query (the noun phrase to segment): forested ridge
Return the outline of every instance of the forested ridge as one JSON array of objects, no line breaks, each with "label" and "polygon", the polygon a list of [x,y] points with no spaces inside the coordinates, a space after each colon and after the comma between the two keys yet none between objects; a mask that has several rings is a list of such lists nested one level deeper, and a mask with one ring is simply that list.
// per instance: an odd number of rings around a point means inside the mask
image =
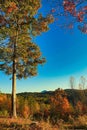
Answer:
[{"label": "forested ridge", "polygon": [[[24,119],[24,121],[25,123],[28,119],[29,121],[30,122],[39,122],[39,126],[41,127],[41,123],[43,124],[44,122],[48,124],[51,124],[51,127],[53,130],[54,126],[57,128],[61,127],[60,128],[64,126],[64,130],[65,130],[65,126],[67,128],[82,128],[86,129],[87,127],[87,123],[86,125],[87,119],[87,89],[82,90],[78,89],[66,89],[64,90],[59,88],[54,91],[47,91],[45,90],[41,92],[27,92],[17,93],[17,103],[16,101],[17,109],[17,113],[18,119],[16,123],[17,127],[18,127],[18,123],[19,121]],[[11,94],[8,94],[0,93],[0,115],[1,119],[0,120],[6,118],[4,119],[11,117]],[[9,126],[7,122],[8,121],[11,122],[7,119],[6,123],[9,128],[14,126],[14,122],[12,126],[11,125]],[[50,130],[50,125],[46,126],[46,124],[44,124],[43,129],[45,126],[49,129],[47,130]],[[31,127],[36,128],[39,130],[39,128],[35,123],[34,126]],[[3,125],[3,120],[1,124]],[[23,120],[22,123],[23,125]],[[3,127],[4,129],[4,126]],[[24,127],[25,129],[25,126]]]},{"label": "forested ridge", "polygon": [[[35,114],[40,112],[40,113],[42,112],[42,114],[45,110],[49,112],[51,112],[52,108],[56,113],[58,109],[60,109],[61,109],[61,108],[63,104],[61,104],[60,103],[62,102],[63,103],[65,99],[66,100],[64,104],[65,104],[65,108],[66,107],[66,103],[67,101],[70,106],[69,110],[70,109],[73,109],[69,111],[72,111],[74,114],[76,111],[76,107],[78,107],[78,109],[80,112],[79,114],[86,112],[87,112],[86,107],[87,109],[87,89],[83,90],[77,89],[66,89],[64,90],[59,88],[54,91],[45,91],[47,90],[40,92],[27,92],[17,93],[17,111],[18,115],[22,115],[23,117],[23,113],[18,113],[20,112],[18,111],[23,112],[18,109],[24,109],[25,105],[26,106],[28,107],[29,115],[27,116],[31,116],[33,112],[33,114]],[[10,115],[11,105],[11,94],[8,94],[0,93],[0,114],[3,115],[5,110],[5,113],[7,110],[7,115]],[[69,115],[72,113],[68,113]],[[59,107],[59,103],[60,105],[60,107],[60,108]],[[54,107],[54,108],[51,107],[55,106]],[[62,113],[61,110],[60,113]],[[57,110],[55,110],[56,108]],[[43,112],[41,111],[43,110]],[[66,111],[65,113],[67,113]],[[86,108],[83,108],[84,107]],[[83,110],[84,109],[86,110]]]}]

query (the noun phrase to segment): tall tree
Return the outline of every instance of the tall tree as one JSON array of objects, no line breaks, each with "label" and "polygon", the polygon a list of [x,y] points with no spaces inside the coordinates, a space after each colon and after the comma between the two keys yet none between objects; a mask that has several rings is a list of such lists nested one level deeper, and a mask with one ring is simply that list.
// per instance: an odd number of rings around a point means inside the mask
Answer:
[{"label": "tall tree", "polygon": [[80,83],[81,81],[80,85],[81,84],[83,91],[85,89],[86,83],[87,81],[85,77],[83,76],[80,77]]},{"label": "tall tree", "polygon": [[35,43],[34,44],[32,39],[34,35],[35,36],[39,35],[43,32],[47,31],[48,29],[48,24],[50,24],[53,20],[53,18],[49,16],[43,17],[41,14],[37,16],[37,14],[36,16],[38,10],[41,6],[41,1],[39,0],[8,0],[10,1],[4,0],[0,0],[0,70],[5,72],[6,74],[11,75],[12,75],[12,117],[17,117],[16,112],[16,78],[20,79],[29,77],[34,76],[37,74],[37,68],[38,64],[40,64],[44,63],[45,59],[43,58],[42,58],[40,50],[38,46]]}]

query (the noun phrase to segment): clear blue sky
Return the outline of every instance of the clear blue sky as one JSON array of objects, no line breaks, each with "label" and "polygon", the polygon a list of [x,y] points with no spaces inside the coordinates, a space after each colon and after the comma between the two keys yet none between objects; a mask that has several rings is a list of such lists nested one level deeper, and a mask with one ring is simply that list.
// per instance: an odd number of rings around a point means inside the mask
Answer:
[{"label": "clear blue sky", "polygon": [[[81,75],[82,77],[82,75],[86,77],[87,75],[87,35],[81,33],[76,27],[73,29],[73,33],[69,33],[71,32],[69,31],[66,32],[65,30],[61,29],[54,24],[52,24],[51,26],[50,24],[50,29],[48,32],[44,33],[33,40],[40,46],[43,56],[46,57],[47,62],[46,62],[44,66],[39,66],[38,69],[38,75],[35,77],[24,80],[17,80],[17,92],[26,92],[48,90],[54,90],[58,88],[59,87],[64,89],[70,87],[69,82],[69,80],[70,76],[74,76],[76,79],[78,83]],[[2,72],[0,72],[0,90],[3,92],[11,92],[11,79],[10,81],[8,76],[7,76]]]}]

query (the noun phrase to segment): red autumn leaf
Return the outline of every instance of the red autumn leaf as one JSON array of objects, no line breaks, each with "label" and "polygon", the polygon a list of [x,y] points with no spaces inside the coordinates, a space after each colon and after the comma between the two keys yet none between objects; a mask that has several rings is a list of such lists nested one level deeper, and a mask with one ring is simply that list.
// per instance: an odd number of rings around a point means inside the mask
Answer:
[{"label": "red autumn leaf", "polygon": [[83,9],[83,11],[86,11],[87,10],[87,6],[84,6]]},{"label": "red autumn leaf", "polygon": [[77,13],[77,18],[79,22],[82,22],[83,21],[85,12],[81,11]]},{"label": "red autumn leaf", "polygon": [[64,0],[63,2],[64,10],[70,12],[72,15],[73,11],[75,11],[75,3],[68,0]]}]

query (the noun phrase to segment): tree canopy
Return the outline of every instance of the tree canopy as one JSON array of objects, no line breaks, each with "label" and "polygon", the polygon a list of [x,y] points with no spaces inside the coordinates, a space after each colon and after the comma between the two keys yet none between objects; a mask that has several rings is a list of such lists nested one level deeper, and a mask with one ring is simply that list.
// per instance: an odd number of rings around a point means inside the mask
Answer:
[{"label": "tree canopy", "polygon": [[[5,0],[1,0],[0,5],[0,69],[4,71],[7,74],[12,74],[12,63],[15,56],[16,62],[16,70],[17,78],[25,78],[31,76],[33,76],[37,74],[37,66],[38,64],[42,64],[45,60],[45,59],[41,57],[41,53],[39,48],[32,40],[34,35],[35,36],[39,35],[43,32],[44,32],[48,30],[48,24],[52,22],[53,20],[53,18],[49,16],[45,17],[44,18],[41,14],[37,16],[34,15],[36,15],[38,10],[41,6],[41,1],[39,0],[36,1],[36,0],[13,0],[14,1],[8,0],[10,1]],[[15,53],[14,50],[15,46],[16,48]]]}]

